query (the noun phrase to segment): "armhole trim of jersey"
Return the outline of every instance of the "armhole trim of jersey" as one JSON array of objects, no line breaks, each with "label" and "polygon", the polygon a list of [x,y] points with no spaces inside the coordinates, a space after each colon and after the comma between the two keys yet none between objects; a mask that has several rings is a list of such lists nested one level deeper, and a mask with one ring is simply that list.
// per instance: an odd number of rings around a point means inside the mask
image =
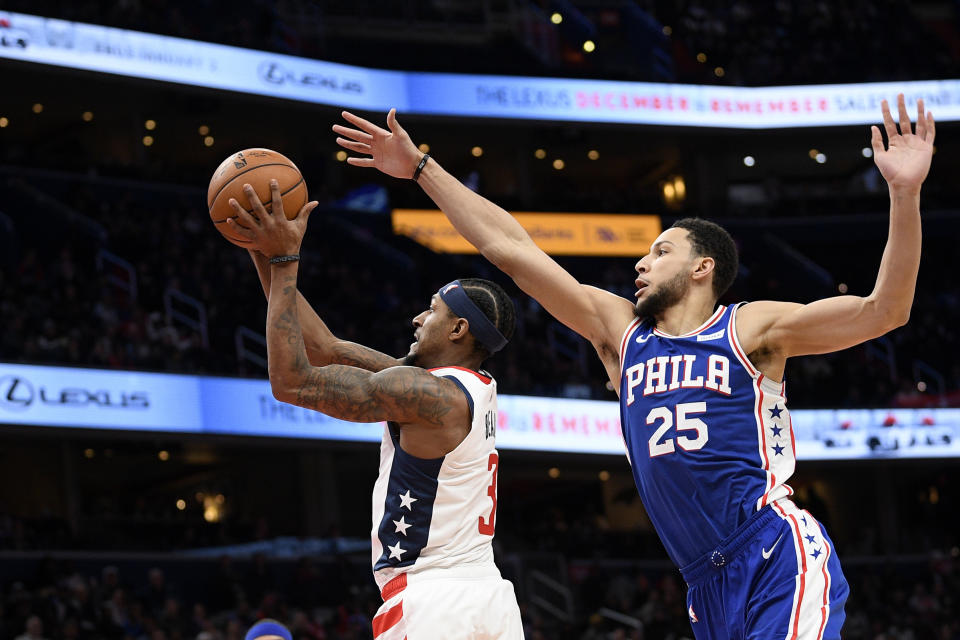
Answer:
[{"label": "armhole trim of jersey", "polygon": [[[464,367],[453,365],[435,367],[427,370],[432,373],[438,371],[446,369],[455,369],[469,373],[477,377],[482,382],[487,385],[491,384],[492,378],[479,372]],[[444,378],[449,376],[440,376]]]},{"label": "armhole trim of jersey", "polygon": [[464,384],[459,379],[452,375],[442,375],[437,377],[439,377],[450,380],[457,385],[466,397],[469,409],[471,424],[474,416],[474,400]]},{"label": "armhole trim of jersey", "polygon": [[620,345],[619,354],[620,374],[622,378],[623,372],[624,359],[627,342],[632,334],[641,322],[641,318],[635,318],[628,326],[625,330],[622,337]]},{"label": "armhole trim of jersey", "polygon": [[746,303],[742,302],[731,305],[731,310],[727,330],[728,338],[731,348],[739,361],[753,379],[757,379],[761,375],[759,371],[752,363],[744,352],[739,342],[736,329],[736,314],[739,308]]}]

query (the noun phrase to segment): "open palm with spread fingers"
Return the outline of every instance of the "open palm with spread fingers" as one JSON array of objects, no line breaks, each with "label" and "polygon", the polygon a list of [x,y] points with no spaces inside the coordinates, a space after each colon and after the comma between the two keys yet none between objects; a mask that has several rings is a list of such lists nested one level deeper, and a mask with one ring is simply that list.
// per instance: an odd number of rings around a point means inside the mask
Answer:
[{"label": "open palm with spread fingers", "polygon": [[930,168],[935,134],[935,123],[932,113],[925,113],[922,99],[917,101],[918,113],[915,134],[906,108],[903,94],[898,94],[899,132],[886,100],[882,102],[883,123],[888,139],[886,150],[878,126],[871,126],[872,144],[876,165],[891,188],[905,189],[918,192]]},{"label": "open palm with spread fingers", "polygon": [[388,131],[366,120],[347,111],[342,112],[343,118],[358,128],[350,128],[339,124],[333,126],[333,130],[339,137],[335,140],[340,146],[352,152],[371,157],[348,157],[347,162],[355,166],[375,168],[392,177],[407,179],[411,178],[423,154],[418,149],[396,119],[396,109],[391,109],[387,116]]}]

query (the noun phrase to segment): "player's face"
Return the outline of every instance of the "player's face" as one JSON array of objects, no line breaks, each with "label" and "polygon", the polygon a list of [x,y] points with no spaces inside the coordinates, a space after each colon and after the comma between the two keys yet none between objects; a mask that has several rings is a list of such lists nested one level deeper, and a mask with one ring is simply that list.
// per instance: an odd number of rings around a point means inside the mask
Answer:
[{"label": "player's face", "polygon": [[419,314],[413,319],[414,333],[414,340],[403,362],[408,365],[426,367],[438,365],[432,360],[442,347],[456,319],[441,298],[435,294],[431,299],[429,308]]},{"label": "player's face", "polygon": [[634,266],[638,276],[635,282],[638,288],[635,296],[637,300],[635,310],[636,315],[644,318],[657,316],[683,299],[689,289],[691,282],[691,246],[687,238],[688,233],[685,229],[671,228],[663,232],[651,246],[651,251]]}]

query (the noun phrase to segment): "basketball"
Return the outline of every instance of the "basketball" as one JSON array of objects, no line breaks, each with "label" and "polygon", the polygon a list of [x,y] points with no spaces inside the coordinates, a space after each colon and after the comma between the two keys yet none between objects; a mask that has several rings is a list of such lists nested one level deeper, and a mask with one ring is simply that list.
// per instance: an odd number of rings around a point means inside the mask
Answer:
[{"label": "basketball", "polygon": [[229,204],[229,199],[234,198],[249,212],[253,213],[242,187],[246,184],[250,184],[268,212],[272,209],[270,179],[276,179],[279,183],[285,217],[294,219],[308,200],[307,186],[300,172],[293,162],[278,152],[262,148],[250,148],[230,155],[216,169],[209,183],[207,199],[209,214],[217,229],[227,240],[243,248],[251,242],[231,230],[226,223],[227,219],[236,218],[236,214]]}]

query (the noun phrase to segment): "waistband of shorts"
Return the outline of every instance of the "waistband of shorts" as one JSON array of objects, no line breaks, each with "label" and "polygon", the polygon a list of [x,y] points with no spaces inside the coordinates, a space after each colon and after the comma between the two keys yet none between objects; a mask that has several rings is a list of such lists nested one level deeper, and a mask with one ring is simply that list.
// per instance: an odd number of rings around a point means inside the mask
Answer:
[{"label": "waistband of shorts", "polygon": [[433,568],[422,571],[412,571],[399,574],[390,579],[381,589],[381,598],[386,601],[401,592],[410,584],[417,584],[434,580],[467,579],[502,578],[501,574],[497,566],[492,565],[473,565],[445,568]]},{"label": "waistband of shorts", "polygon": [[776,512],[768,504],[752,516],[712,550],[686,566],[679,569],[688,585],[695,584],[711,577],[731,562],[748,542],[752,540],[759,531],[770,522],[778,518]]}]

